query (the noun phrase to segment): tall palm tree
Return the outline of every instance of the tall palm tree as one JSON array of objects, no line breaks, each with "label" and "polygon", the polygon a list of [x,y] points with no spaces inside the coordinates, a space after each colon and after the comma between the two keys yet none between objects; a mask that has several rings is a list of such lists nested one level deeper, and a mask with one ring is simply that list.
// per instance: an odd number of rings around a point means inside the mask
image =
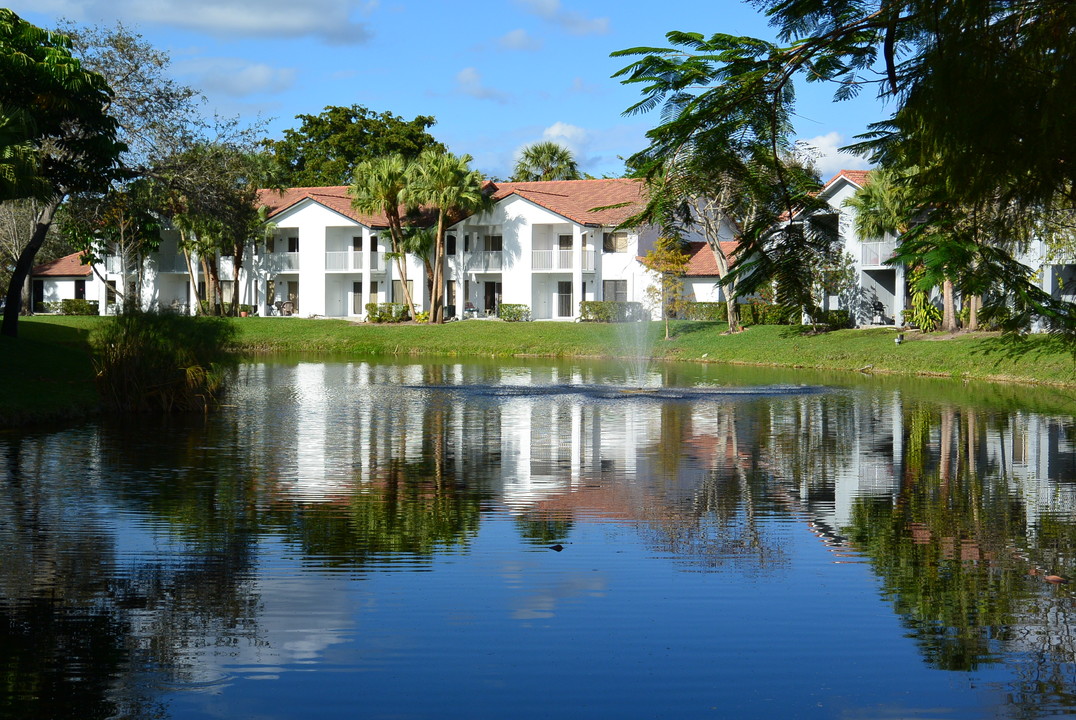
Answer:
[{"label": "tall palm tree", "polygon": [[480,172],[468,168],[473,157],[469,155],[458,156],[434,150],[424,150],[414,164],[409,191],[411,200],[416,204],[437,210],[437,220],[433,252],[433,292],[431,310],[431,322],[444,323],[444,235],[450,216],[467,216],[491,207],[493,200],[482,190],[483,178]]},{"label": "tall palm tree", "polygon": [[553,141],[539,141],[525,147],[516,165],[511,180],[515,182],[524,181],[573,180],[581,178],[576,161],[568,148]]},{"label": "tall palm tree", "polygon": [[[880,237],[887,233],[901,236],[908,232],[912,219],[920,215],[922,205],[907,180],[916,173],[915,169],[903,172],[886,169],[872,172],[870,182],[844,203],[856,210],[855,228],[860,237]],[[943,304],[942,331],[951,332],[957,331],[957,320],[953,280],[947,271],[941,279]]]},{"label": "tall palm tree", "polygon": [[405,241],[400,210],[401,206],[409,204],[409,183],[412,172],[411,165],[399,152],[386,155],[361,162],[355,168],[352,184],[348,191],[352,198],[352,206],[361,212],[372,213],[384,213],[388,220],[392,252],[396,262],[406,302],[412,318],[416,317],[415,307],[407,282]]}]

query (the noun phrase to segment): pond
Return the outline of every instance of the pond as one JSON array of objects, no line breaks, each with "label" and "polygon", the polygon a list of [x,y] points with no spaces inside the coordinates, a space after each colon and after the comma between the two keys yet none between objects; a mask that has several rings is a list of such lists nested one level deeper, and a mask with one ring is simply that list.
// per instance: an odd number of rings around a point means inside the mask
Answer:
[{"label": "pond", "polygon": [[622,387],[623,370],[601,363],[308,362],[284,358],[243,365],[225,411],[205,419],[91,423],[64,430],[0,434],[0,649],[0,716],[24,718],[422,718],[671,717],[934,718],[1031,717],[1076,713],[1076,606],[1076,497],[1076,403],[1071,392],[932,381],[675,365],[652,368],[642,390]]}]

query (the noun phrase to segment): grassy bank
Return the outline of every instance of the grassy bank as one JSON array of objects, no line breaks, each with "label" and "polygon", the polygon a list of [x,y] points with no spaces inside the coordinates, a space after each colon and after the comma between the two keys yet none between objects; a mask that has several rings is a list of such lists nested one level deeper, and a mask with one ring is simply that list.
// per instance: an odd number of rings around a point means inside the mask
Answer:
[{"label": "grassy bank", "polygon": [[[812,334],[799,327],[757,326],[737,335],[724,335],[724,323],[682,322],[673,325],[673,339],[664,341],[662,323],[649,323],[651,354],[656,358],[783,367],[945,376],[998,381],[1076,385],[1076,364],[1072,355],[1058,339],[1043,335],[1014,340],[995,334],[921,335],[907,332],[901,346],[893,343],[897,332],[891,329],[861,329]],[[627,354],[622,325],[570,323],[509,323],[481,321],[452,322],[443,326],[411,325],[359,325],[341,321],[250,318],[239,321],[239,343],[248,350],[270,352],[324,352],[365,355],[439,355],[499,357],[522,356],[565,357],[618,357]]]},{"label": "grassy bank", "polygon": [[[757,326],[737,335],[724,335],[723,323],[682,322],[673,325],[674,338],[664,341],[662,323],[648,323],[650,353],[656,358],[794,368],[938,376],[1076,387],[1076,362],[1059,340],[1043,335],[1014,341],[995,334],[960,334],[955,336],[906,334],[904,343],[896,346],[894,329],[846,330],[812,335],[797,327]],[[622,333],[636,329],[618,325],[544,322],[508,323],[493,321],[454,322],[442,326],[356,324],[339,320],[288,318],[236,318],[239,348],[248,353],[298,353],[366,356],[581,357],[598,358],[628,356]],[[19,340],[0,342],[1,372],[10,391],[0,402],[0,423],[9,425],[23,418],[49,419],[80,415],[96,404],[92,366],[87,343],[89,332],[101,319],[74,317],[36,317],[22,320]]]}]

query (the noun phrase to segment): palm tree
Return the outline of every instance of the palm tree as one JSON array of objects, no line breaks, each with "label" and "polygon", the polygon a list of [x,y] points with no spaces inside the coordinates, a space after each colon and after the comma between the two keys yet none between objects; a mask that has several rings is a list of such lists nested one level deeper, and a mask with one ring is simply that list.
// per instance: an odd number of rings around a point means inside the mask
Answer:
[{"label": "palm tree", "polygon": [[444,323],[443,311],[444,299],[444,236],[450,214],[467,216],[486,209],[492,205],[492,200],[483,190],[483,179],[480,172],[469,169],[470,155],[457,156],[435,150],[424,150],[413,165],[409,190],[413,203],[437,210],[437,221],[433,252],[433,292],[431,310],[431,322]]},{"label": "palm tree", "polygon": [[515,167],[511,182],[528,181],[575,180],[581,177],[575,160],[570,150],[564,146],[552,141],[539,141],[525,147]]},{"label": "palm tree", "polygon": [[[921,205],[907,180],[915,174],[915,169],[905,172],[884,169],[873,172],[869,183],[858,191],[844,204],[856,210],[855,228],[860,237],[880,237],[887,233],[901,236],[908,232],[913,218],[920,214]],[[942,330],[955,333],[957,327],[953,281],[947,271],[941,279],[943,301]]]},{"label": "palm tree", "polygon": [[407,282],[405,242],[400,211],[401,206],[409,203],[409,183],[412,172],[411,164],[399,152],[386,155],[361,162],[355,168],[352,184],[348,191],[352,198],[352,206],[361,212],[372,213],[384,213],[388,220],[392,252],[396,262],[406,302],[412,318],[416,316],[414,304]]}]

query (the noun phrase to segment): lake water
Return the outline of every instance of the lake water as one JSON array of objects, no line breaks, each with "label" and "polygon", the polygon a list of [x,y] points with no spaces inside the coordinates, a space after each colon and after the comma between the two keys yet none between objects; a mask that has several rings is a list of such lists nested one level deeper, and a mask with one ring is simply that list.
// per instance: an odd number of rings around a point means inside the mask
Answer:
[{"label": "lake water", "polygon": [[646,392],[621,390],[623,370],[607,364],[314,363],[284,360],[243,365],[228,409],[210,418],[87,424],[64,430],[0,435],[0,718],[934,718],[1033,717],[1076,713],[1076,585],[1055,582],[1076,575],[1076,405],[1072,392],[698,366],[663,366],[646,378]]}]

